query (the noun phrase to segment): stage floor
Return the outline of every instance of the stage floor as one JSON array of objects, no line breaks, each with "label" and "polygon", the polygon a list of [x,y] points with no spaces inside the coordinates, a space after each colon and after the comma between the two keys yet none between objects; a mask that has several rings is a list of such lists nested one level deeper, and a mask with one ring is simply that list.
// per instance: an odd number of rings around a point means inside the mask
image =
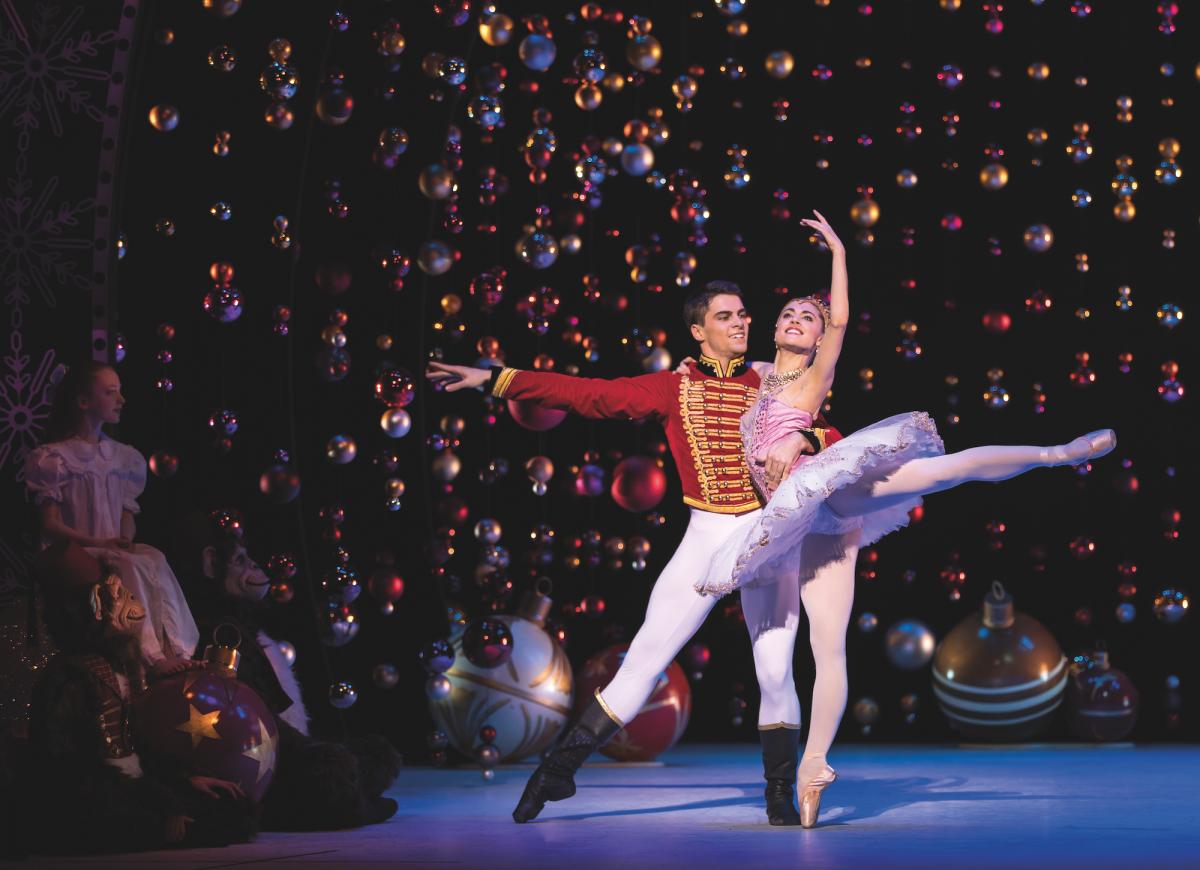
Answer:
[{"label": "stage floor", "polygon": [[1200,867],[1200,747],[1066,746],[985,747],[840,746],[831,760],[841,777],[826,793],[818,829],[768,827],[762,808],[761,764],[756,745],[689,745],[670,752],[661,766],[588,765],[577,778],[579,793],[569,801],[548,805],[536,822],[517,826],[509,818],[531,766],[502,767],[488,784],[477,770],[406,769],[391,794],[401,803],[398,815],[386,824],[353,831],[306,834],[263,834],[252,844],[215,850],[166,852],[104,858],[34,859],[39,866],[154,868],[209,868],[251,865],[319,867],[350,864],[413,868],[617,868],[754,868],[921,868],[1110,868],[1124,870]]}]

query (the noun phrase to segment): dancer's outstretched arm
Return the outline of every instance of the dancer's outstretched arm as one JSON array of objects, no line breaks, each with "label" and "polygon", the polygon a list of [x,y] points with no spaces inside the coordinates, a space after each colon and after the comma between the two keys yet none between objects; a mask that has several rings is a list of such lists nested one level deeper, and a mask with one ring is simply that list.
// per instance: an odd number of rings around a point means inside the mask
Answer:
[{"label": "dancer's outstretched arm", "polygon": [[665,418],[677,401],[677,380],[668,372],[610,379],[573,377],[549,372],[534,372],[505,367],[496,375],[492,369],[452,365],[430,360],[425,376],[434,384],[443,383],[446,393],[471,388],[490,389],[495,397],[533,401],[546,407],[568,410],[592,419],[624,419]]},{"label": "dancer's outstretched arm", "polygon": [[816,351],[815,357],[808,373],[798,384],[796,395],[786,398],[794,406],[811,411],[816,416],[833,384],[836,366],[843,344],[849,318],[848,277],[844,245],[826,220],[818,211],[814,210],[817,220],[805,219],[800,222],[821,234],[832,255],[832,271],[830,292],[829,321]]}]

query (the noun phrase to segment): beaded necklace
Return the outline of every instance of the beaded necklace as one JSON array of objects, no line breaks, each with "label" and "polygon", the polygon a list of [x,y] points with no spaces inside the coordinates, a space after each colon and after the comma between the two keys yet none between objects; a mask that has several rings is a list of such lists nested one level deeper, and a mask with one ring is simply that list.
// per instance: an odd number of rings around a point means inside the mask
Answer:
[{"label": "beaded necklace", "polygon": [[766,375],[762,380],[760,392],[767,395],[773,395],[781,390],[789,384],[797,380],[806,373],[807,368],[802,368],[781,374],[777,374],[773,372]]}]

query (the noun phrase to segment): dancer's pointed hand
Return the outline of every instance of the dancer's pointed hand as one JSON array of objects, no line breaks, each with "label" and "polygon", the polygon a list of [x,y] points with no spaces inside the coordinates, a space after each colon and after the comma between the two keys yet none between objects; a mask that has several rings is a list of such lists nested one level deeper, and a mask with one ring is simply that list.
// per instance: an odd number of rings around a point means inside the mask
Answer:
[{"label": "dancer's pointed hand", "polygon": [[844,252],[844,245],[824,216],[814,208],[813,212],[817,219],[801,219],[800,223],[805,225],[818,232],[831,252]]},{"label": "dancer's pointed hand", "polygon": [[487,384],[491,377],[491,370],[485,369],[447,364],[432,360],[427,365],[425,376],[434,386],[443,388],[445,392],[452,392],[469,388],[480,388]]},{"label": "dancer's pointed hand", "polygon": [[674,373],[683,375],[690,373],[690,366],[696,362],[696,360],[689,356],[682,359],[674,370]]}]

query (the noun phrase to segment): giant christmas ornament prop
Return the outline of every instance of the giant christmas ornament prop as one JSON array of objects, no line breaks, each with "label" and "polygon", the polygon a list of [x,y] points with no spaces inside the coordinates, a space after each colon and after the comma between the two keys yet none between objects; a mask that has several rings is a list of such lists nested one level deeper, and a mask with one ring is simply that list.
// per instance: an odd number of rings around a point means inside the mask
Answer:
[{"label": "giant christmas ornament prop", "polygon": [[1100,650],[1084,661],[1077,660],[1072,666],[1066,692],[1071,715],[1072,730],[1082,738],[1100,741],[1120,740],[1130,733],[1136,723],[1139,701],[1138,690],[1124,673],[1110,666],[1107,651]]},{"label": "giant christmas ornament prop", "polygon": [[[653,691],[637,716],[599,750],[608,757],[623,762],[650,761],[673,747],[683,734],[690,719],[691,705],[691,690],[683,670],[677,662],[673,662],[658,677]],[[607,685],[620,667],[629,645],[621,644],[602,650],[584,664],[578,676],[577,706],[581,708],[589,704],[595,692]]]},{"label": "giant christmas ornament prop", "polygon": [[275,769],[279,734],[273,715],[255,692],[237,679],[240,634],[232,646],[219,644],[216,637],[223,625],[214,632],[214,644],[206,648],[207,666],[201,670],[187,671],[157,683],[137,699],[135,707],[135,731],[140,744],[149,752],[178,760],[192,772],[238,783],[252,800],[260,801],[267,792]]},{"label": "giant christmas ornament prop", "polygon": [[447,697],[431,697],[430,710],[437,727],[448,735],[450,743],[461,753],[474,758],[481,744],[479,735],[483,726],[494,726],[496,734],[493,744],[499,753],[499,762],[535,757],[553,741],[566,723],[573,701],[573,680],[570,665],[560,645],[543,629],[552,601],[542,590],[527,593],[516,615],[489,617],[507,624],[511,634],[511,653],[504,663],[491,667],[473,663],[464,652],[464,632],[453,639],[454,663],[444,674],[451,687]]},{"label": "giant christmas ornament prop", "polygon": [[941,709],[952,728],[972,738],[986,740],[1023,740],[1046,727],[1062,702],[1068,677],[1067,662],[1058,643],[1045,627],[1027,615],[1014,612],[1012,599],[998,582],[993,584],[980,612],[960,622],[938,645],[933,662],[933,688]]}]

